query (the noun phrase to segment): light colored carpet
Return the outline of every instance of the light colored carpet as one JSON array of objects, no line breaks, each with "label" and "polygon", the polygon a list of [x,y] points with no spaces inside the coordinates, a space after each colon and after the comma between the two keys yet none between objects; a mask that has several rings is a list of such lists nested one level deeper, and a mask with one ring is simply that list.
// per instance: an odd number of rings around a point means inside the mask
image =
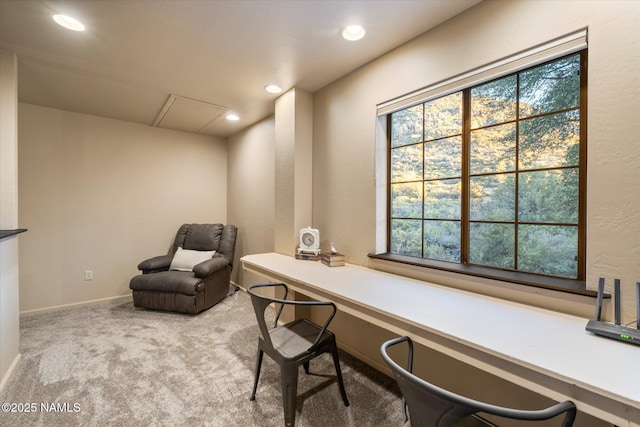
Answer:
[{"label": "light colored carpet", "polygon": [[[248,295],[239,291],[204,313],[194,316],[136,309],[131,302],[106,304],[22,317],[20,331],[21,363],[0,397],[0,403],[15,403],[14,409],[35,409],[35,412],[0,412],[0,426],[280,426],[284,425],[278,366],[265,355],[258,391],[254,403],[249,400],[253,382],[258,331]],[[341,366],[351,407],[344,407],[339,392],[330,355],[324,355],[311,362],[311,375],[300,372],[296,425],[300,427],[351,426],[358,427],[399,426],[403,424],[400,395],[393,380],[341,351]]]}]

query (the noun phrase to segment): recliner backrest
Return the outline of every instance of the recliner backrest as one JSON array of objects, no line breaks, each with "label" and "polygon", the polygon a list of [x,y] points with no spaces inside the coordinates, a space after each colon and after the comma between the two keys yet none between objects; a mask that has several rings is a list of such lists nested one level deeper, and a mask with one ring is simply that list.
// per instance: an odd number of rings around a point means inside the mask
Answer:
[{"label": "recliner backrest", "polygon": [[227,259],[233,265],[237,228],[233,225],[229,224],[225,225],[219,224],[183,224],[179,229],[177,233],[173,244],[170,250],[171,255],[175,254],[178,247],[182,247],[183,249],[207,251],[216,250],[216,256],[221,256]]}]

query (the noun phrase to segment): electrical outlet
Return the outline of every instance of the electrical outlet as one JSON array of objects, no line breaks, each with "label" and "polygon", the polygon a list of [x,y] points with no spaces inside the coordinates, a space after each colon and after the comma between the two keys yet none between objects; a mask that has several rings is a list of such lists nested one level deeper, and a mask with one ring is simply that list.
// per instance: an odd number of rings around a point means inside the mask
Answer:
[{"label": "electrical outlet", "polygon": [[91,270],[86,270],[84,274],[84,280],[87,281],[93,280],[93,271]]}]

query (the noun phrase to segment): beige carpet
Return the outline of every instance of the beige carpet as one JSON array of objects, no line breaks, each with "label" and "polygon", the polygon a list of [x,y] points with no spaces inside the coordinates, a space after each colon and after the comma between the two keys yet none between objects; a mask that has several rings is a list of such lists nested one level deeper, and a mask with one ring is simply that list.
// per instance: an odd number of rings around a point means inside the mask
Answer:
[{"label": "beige carpet", "polygon": [[[239,291],[204,313],[193,316],[135,309],[130,302],[78,308],[22,317],[20,331],[21,363],[0,397],[0,403],[14,403],[11,408],[21,412],[0,412],[0,426],[282,426],[284,422],[277,364],[265,356],[256,401],[249,401],[253,379],[258,331],[248,295]],[[400,396],[395,381],[341,351],[341,365],[351,407],[344,407],[340,396],[330,355],[325,355],[311,362],[311,376],[301,370],[296,426],[352,426],[356,427],[399,426],[403,424]]]}]

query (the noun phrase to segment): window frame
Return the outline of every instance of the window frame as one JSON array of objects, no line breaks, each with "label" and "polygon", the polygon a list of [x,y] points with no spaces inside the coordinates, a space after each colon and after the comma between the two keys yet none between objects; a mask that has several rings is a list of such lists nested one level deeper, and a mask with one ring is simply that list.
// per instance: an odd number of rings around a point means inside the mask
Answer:
[{"label": "window frame", "polygon": [[[442,93],[392,111],[385,114],[386,164],[386,252],[368,255],[372,258],[381,259],[410,265],[426,267],[468,275],[498,280],[531,286],[593,296],[594,292],[586,290],[586,207],[587,191],[586,187],[587,165],[587,113],[588,49],[585,48],[535,64],[524,67],[507,74],[479,83],[470,84],[448,93]],[[471,89],[493,80],[497,80],[546,64],[551,63],[576,54],[580,55],[580,81],[579,106],[580,116],[578,177],[579,181],[578,190],[577,261],[577,278],[573,279],[536,273],[471,264],[462,261],[468,258],[469,219],[469,148],[471,131],[469,121],[469,113],[463,116],[462,146],[463,156],[461,207],[461,261],[457,263],[390,253],[392,215],[391,217],[392,180],[391,157],[392,148],[391,139],[392,112],[398,111],[458,92],[462,92],[464,108],[469,112]]]}]

